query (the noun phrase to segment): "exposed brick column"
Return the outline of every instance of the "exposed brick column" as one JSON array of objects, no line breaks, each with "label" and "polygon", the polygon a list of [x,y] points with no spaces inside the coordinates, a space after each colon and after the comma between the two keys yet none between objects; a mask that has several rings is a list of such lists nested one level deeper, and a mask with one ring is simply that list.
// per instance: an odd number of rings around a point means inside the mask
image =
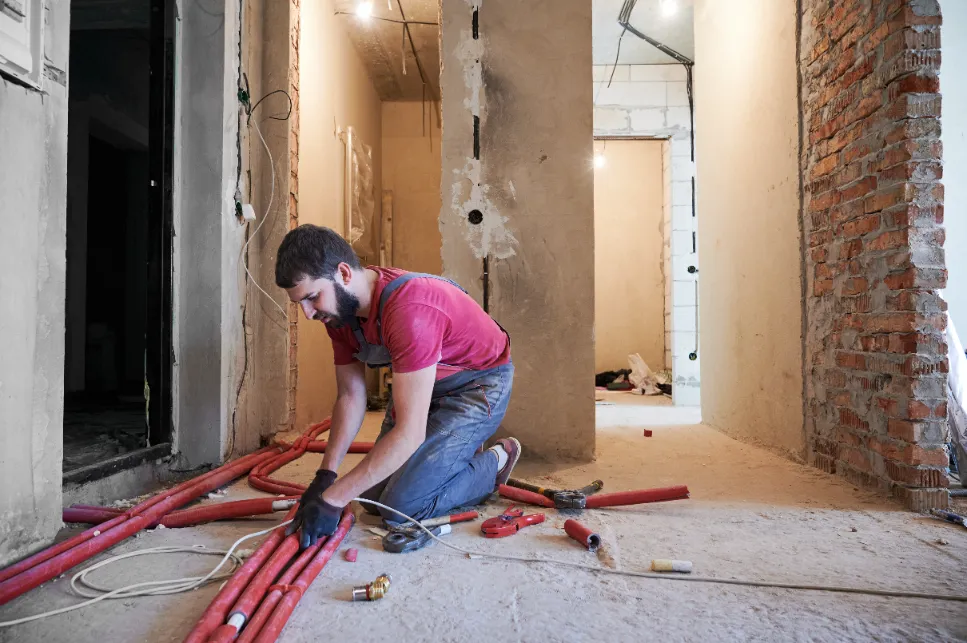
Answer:
[{"label": "exposed brick column", "polygon": [[803,227],[805,235],[807,449],[813,465],[842,475],[855,484],[886,489],[916,509],[947,505],[945,468],[947,348],[944,339],[946,305],[936,292],[945,285],[939,79],[941,14],[937,0],[802,0],[801,64],[803,120]]}]

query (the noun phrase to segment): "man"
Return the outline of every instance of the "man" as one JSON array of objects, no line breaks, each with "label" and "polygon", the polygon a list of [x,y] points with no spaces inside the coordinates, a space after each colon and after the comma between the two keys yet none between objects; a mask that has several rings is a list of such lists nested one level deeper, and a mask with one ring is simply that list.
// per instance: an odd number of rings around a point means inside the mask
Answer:
[{"label": "man", "polygon": [[[307,319],[323,321],[333,344],[338,397],[333,408],[328,446],[319,470],[303,496],[289,533],[301,527],[300,543],[303,548],[334,532],[343,508],[357,496],[379,501],[418,520],[439,516],[459,506],[479,504],[508,479],[520,455],[520,443],[514,438],[501,439],[487,451],[481,445],[494,434],[506,411],[512,389],[513,371],[508,334],[459,286],[441,277],[372,266],[364,268],[349,244],[335,232],[327,228],[303,224],[286,235],[278,251],[275,280],[302,309]],[[365,367],[393,366],[393,394],[375,446],[355,468],[338,480],[336,472],[360,428],[366,411]],[[379,509],[385,521],[396,524],[405,522],[399,515]]]}]

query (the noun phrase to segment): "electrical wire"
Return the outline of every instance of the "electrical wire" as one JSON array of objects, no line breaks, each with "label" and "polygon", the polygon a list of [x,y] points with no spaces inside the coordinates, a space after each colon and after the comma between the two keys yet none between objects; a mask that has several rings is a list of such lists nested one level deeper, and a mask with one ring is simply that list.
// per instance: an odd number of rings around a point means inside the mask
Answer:
[{"label": "electrical wire", "polygon": [[288,111],[284,117],[280,116],[269,116],[270,119],[284,121],[289,119],[292,113],[294,106],[292,98],[286,90],[282,89],[278,89],[268,93],[258,100],[248,111],[249,115],[254,112],[263,101],[273,95],[281,93],[285,95],[289,103]]},{"label": "electrical wire", "polygon": [[[187,592],[206,584],[228,578],[241,563],[242,557],[234,553],[237,547],[245,541],[264,535],[289,524],[292,520],[286,520],[275,526],[246,535],[236,540],[227,551],[209,550],[199,546],[193,547],[162,547],[150,548],[111,557],[75,574],[70,581],[71,588],[82,596],[92,597],[83,602],[38,614],[0,623],[0,628],[13,626],[42,619],[86,607],[107,599],[163,595]],[[209,572],[204,576],[141,582],[111,590],[99,587],[85,578],[88,573],[118,561],[140,555],[177,552],[215,555],[223,554],[221,561]],[[231,559],[233,564],[231,570],[219,575],[215,575]],[[93,594],[79,587],[78,583],[96,591],[106,591],[102,594]]]},{"label": "electrical wire", "polygon": [[[267,220],[274,201],[276,177],[274,159],[256,121],[251,124],[253,124],[270,161],[271,181],[270,198],[261,222],[259,224],[243,245],[242,252],[243,257],[246,256],[248,247],[251,242],[258,234],[258,233]],[[278,308],[284,317],[288,317],[286,310],[270,295],[260,286],[255,278],[249,270],[247,263],[243,258],[242,265],[249,278],[258,290]]]},{"label": "electrical wire", "polygon": [[448,543],[434,534],[429,529],[413,518],[382,503],[362,498],[353,498],[358,502],[372,505],[389,511],[406,519],[424,531],[432,538],[446,547],[472,557],[480,557],[525,562],[552,564],[581,569],[593,572],[673,581],[720,584],[752,587],[846,593],[899,598],[913,598],[967,602],[967,595],[938,594],[850,587],[770,582],[739,579],[728,579],[697,576],[675,576],[656,573],[612,569],[579,563],[545,558],[529,557],[471,551]]}]

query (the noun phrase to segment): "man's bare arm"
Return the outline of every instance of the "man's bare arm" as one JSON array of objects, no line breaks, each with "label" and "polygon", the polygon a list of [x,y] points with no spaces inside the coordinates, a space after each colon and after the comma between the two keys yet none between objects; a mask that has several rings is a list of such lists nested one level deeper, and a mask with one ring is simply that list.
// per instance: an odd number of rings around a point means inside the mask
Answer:
[{"label": "man's bare arm", "polygon": [[333,410],[328,444],[322,462],[321,468],[336,471],[344,458],[351,443],[358,433],[365,415],[367,395],[365,377],[365,365],[359,361],[354,363],[335,367],[337,384],[337,399]]},{"label": "man's bare arm", "polygon": [[393,375],[394,385],[393,397],[396,414],[396,423],[393,429],[385,435],[353,470],[338,480],[323,493],[323,499],[332,506],[342,507],[365,491],[393,474],[403,465],[425,440],[428,414],[437,367],[434,365],[414,372]]}]

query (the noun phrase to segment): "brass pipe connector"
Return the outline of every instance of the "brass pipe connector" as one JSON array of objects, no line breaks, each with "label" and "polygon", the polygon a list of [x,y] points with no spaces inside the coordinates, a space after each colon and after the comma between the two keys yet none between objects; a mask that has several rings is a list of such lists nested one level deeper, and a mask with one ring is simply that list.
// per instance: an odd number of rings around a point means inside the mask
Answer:
[{"label": "brass pipe connector", "polygon": [[354,587],[352,593],[352,602],[363,601],[373,601],[383,598],[389,590],[391,579],[390,575],[383,573],[372,582],[362,586]]}]

